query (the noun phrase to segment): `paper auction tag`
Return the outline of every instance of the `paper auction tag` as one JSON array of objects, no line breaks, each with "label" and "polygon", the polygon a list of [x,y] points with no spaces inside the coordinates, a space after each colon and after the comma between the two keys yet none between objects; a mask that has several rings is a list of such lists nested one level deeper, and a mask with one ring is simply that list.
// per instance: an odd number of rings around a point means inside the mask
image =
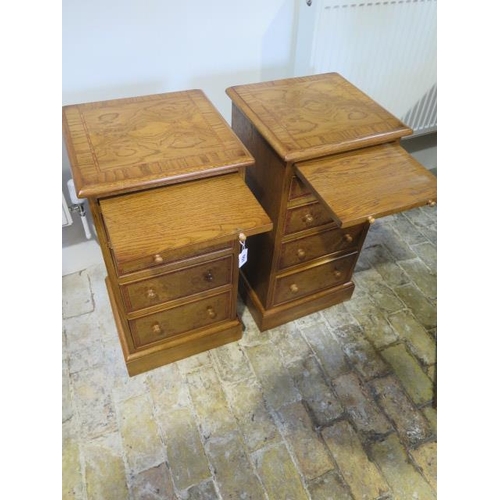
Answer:
[{"label": "paper auction tag", "polygon": [[247,262],[248,254],[248,250],[245,243],[240,241],[240,245],[242,246],[241,252],[239,254],[239,268],[240,268]]}]

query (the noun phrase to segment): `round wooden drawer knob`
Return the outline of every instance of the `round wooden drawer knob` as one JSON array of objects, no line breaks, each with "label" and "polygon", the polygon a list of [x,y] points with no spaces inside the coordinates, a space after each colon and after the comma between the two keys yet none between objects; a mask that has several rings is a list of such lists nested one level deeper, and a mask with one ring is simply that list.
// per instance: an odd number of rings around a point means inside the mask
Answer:
[{"label": "round wooden drawer knob", "polygon": [[296,284],[291,284],[289,288],[292,293],[297,293],[299,289],[299,288]]},{"label": "round wooden drawer knob", "polygon": [[244,233],[240,233],[238,237],[240,242],[244,243],[245,242],[247,238],[245,234]]},{"label": "round wooden drawer knob", "polygon": [[213,308],[214,307],[209,306],[208,308],[207,306],[207,313],[209,317],[209,318],[214,319],[216,316],[217,315]]},{"label": "round wooden drawer knob", "polygon": [[303,249],[299,248],[297,251],[297,257],[300,259],[304,259],[306,255],[306,253]]},{"label": "round wooden drawer knob", "polygon": [[157,297],[156,293],[153,288],[151,288],[147,290],[147,298],[149,299],[153,299]]},{"label": "round wooden drawer knob", "polygon": [[210,269],[205,275],[204,277],[207,282],[212,282],[214,278],[212,273]]},{"label": "round wooden drawer knob", "polygon": [[344,241],[348,243],[351,243],[353,241],[353,237],[348,233],[346,233],[343,237]]},{"label": "round wooden drawer knob", "polygon": [[160,254],[156,254],[154,257],[154,262],[157,264],[159,264],[163,262],[163,258]]},{"label": "round wooden drawer knob", "polygon": [[153,324],[152,329],[153,333],[158,335],[162,333],[162,329],[159,323],[157,322]]},{"label": "round wooden drawer knob", "polygon": [[306,214],[303,219],[304,222],[307,223],[312,223],[314,221],[314,217],[310,214]]},{"label": "round wooden drawer knob", "polygon": [[333,274],[333,276],[337,279],[341,277],[342,276],[342,272],[336,269],[334,269]]}]

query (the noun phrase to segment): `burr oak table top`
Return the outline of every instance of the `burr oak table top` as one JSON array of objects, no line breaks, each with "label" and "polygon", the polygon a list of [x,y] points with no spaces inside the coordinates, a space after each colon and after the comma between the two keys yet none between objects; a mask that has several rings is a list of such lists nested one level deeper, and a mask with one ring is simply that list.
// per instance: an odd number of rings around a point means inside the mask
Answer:
[{"label": "burr oak table top", "polygon": [[63,106],[63,130],[78,197],[99,197],[207,177],[238,170],[238,168],[253,165],[253,159],[220,114],[202,91],[197,89],[184,91]]},{"label": "burr oak table top", "polygon": [[246,115],[261,134],[285,161],[298,161],[388,142],[411,134],[412,130],[336,72],[324,74],[230,87],[226,92],[238,108]]}]

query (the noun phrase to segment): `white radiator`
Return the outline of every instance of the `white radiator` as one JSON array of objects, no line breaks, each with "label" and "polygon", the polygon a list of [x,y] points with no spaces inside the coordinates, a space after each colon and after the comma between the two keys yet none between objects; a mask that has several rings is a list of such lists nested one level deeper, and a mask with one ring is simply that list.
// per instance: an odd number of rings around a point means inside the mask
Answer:
[{"label": "white radiator", "polygon": [[66,227],[72,224],[73,222],[68,205],[65,198],[64,193],[62,193],[62,227]]},{"label": "white radiator", "polygon": [[300,14],[296,66],[296,75],[338,72],[413,129],[415,136],[437,130],[437,0],[364,1],[360,0],[309,0],[306,7],[302,4]]}]

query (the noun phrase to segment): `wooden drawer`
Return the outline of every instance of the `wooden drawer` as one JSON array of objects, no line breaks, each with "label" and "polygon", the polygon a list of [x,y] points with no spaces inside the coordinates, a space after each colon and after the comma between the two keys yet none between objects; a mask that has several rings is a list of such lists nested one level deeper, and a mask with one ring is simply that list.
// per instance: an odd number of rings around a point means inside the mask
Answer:
[{"label": "wooden drawer", "polygon": [[231,283],[233,263],[233,257],[230,255],[224,258],[207,262],[164,274],[157,277],[132,283],[121,287],[125,305],[128,311],[133,311],[215,288]]},{"label": "wooden drawer", "polygon": [[276,279],[274,298],[274,305],[297,299],[324,289],[339,285],[350,280],[356,261],[358,253],[355,252],[350,254],[334,259],[322,264],[311,267],[303,271],[286,275]]},{"label": "wooden drawer", "polygon": [[333,220],[329,213],[326,211],[320,203],[316,202],[294,208],[287,209],[284,234],[290,234],[329,223],[333,222]]},{"label": "wooden drawer", "polygon": [[293,176],[291,181],[288,199],[290,201],[294,200],[311,195],[312,195],[310,190],[297,176]]},{"label": "wooden drawer", "polygon": [[208,253],[207,247],[228,248],[237,240],[240,233],[244,233],[247,237],[271,230],[273,224],[250,190],[239,173],[232,173],[189,182],[184,182],[108,198],[99,202],[108,240],[118,272],[121,275],[183,259],[182,255],[187,252]]},{"label": "wooden drawer", "polygon": [[228,249],[232,247],[232,242],[226,242],[222,244],[207,246],[201,246],[187,250],[185,249],[161,252],[154,254],[148,255],[132,261],[120,263],[115,260],[118,273],[118,275],[123,275],[147,269],[155,269],[167,264],[177,261],[198,257],[207,253]]},{"label": "wooden drawer", "polygon": [[135,320],[129,321],[131,332],[134,342],[136,348],[143,347],[148,345],[186,332],[191,331],[217,323],[229,319],[231,307],[231,291],[228,292],[185,304],[157,313],[146,316]]},{"label": "wooden drawer", "polygon": [[330,254],[342,251],[355,250],[359,249],[363,242],[365,224],[361,224],[347,229],[330,229],[313,235],[298,239],[282,244],[280,253],[279,268],[282,269],[303,263]]}]

